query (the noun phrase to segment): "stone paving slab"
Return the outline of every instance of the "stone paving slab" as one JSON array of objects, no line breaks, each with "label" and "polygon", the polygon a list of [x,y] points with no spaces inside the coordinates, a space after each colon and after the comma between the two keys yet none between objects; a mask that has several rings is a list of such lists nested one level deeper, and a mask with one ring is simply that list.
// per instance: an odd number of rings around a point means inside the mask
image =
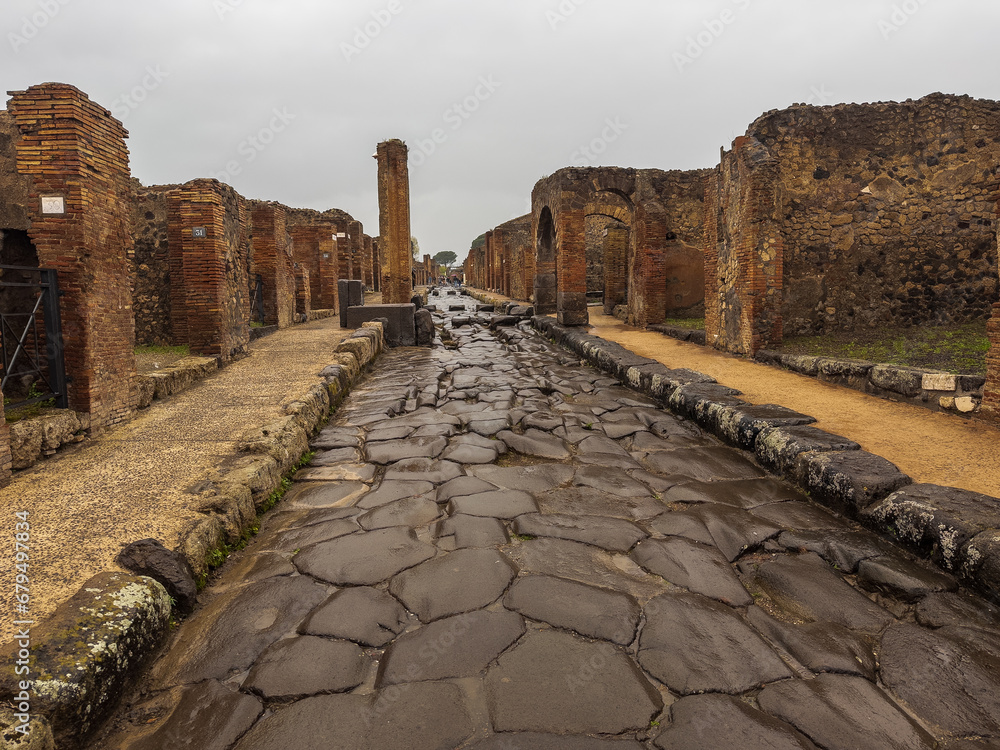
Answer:
[{"label": "stone paving slab", "polygon": [[[171,736],[180,748],[224,740],[237,750],[284,748],[678,748],[859,748],[988,747],[1000,737],[993,697],[1000,693],[1000,609],[855,522],[816,504],[787,481],[769,474],[753,459],[611,379],[521,323],[492,332],[474,315],[461,327],[437,312],[442,346],[420,350],[398,349],[354,392],[324,434],[330,449],[368,450],[371,435],[389,460],[394,440],[407,451],[437,440],[489,450],[485,440],[505,444],[490,463],[422,456],[352,467],[356,479],[308,477],[265,525],[259,551],[256,540],[227,564],[148,678],[92,748],[140,747],[136,738]],[[177,706],[195,689],[233,718],[213,730]],[[301,498],[328,498],[349,498],[347,507],[305,508]],[[800,417],[772,410],[750,415],[801,422]],[[492,421],[504,426],[487,436],[473,428]],[[688,373],[669,378],[704,383]],[[600,340],[578,336],[590,348]]]}]

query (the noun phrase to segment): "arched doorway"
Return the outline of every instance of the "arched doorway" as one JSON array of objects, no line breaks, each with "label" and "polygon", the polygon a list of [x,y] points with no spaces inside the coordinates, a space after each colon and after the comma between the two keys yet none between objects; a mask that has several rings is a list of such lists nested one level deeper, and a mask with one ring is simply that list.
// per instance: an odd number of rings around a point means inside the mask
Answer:
[{"label": "arched doorway", "polygon": [[536,270],[534,294],[534,299],[536,314],[543,315],[549,315],[557,312],[558,304],[557,292],[558,288],[558,282],[556,258],[557,239],[555,225],[550,207],[544,206],[540,214],[537,234],[536,257]]}]

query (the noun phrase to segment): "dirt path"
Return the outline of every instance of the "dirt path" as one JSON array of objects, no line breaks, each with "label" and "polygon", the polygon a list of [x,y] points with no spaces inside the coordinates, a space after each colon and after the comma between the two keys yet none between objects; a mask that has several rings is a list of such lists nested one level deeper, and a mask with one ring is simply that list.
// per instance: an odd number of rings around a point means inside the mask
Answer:
[{"label": "dirt path", "polygon": [[997,458],[1000,430],[982,422],[929,411],[916,406],[889,401],[707,348],[629,326],[590,307],[591,333],[616,342],[636,353],[656,360],[672,368],[689,368],[708,374],[724,384],[743,391],[745,399],[755,404],[776,403],[816,417],[819,428],[847,437],[861,444],[864,449],[890,460],[916,481],[955,487],[1000,497],[1000,462]]}]

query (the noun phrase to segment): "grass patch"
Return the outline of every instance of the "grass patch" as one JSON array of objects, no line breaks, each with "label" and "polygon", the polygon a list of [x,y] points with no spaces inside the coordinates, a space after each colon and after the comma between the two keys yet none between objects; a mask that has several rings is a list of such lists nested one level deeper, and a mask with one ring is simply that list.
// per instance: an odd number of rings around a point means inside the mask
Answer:
[{"label": "grass patch", "polygon": [[704,318],[668,318],[664,321],[664,325],[683,329],[704,330],[705,328],[705,322]]},{"label": "grass patch", "polygon": [[783,353],[866,360],[873,362],[937,370],[959,374],[986,375],[986,355],[990,347],[986,332],[986,321],[942,326],[890,327],[851,332],[839,332],[821,336],[803,336],[788,338],[780,348]]}]

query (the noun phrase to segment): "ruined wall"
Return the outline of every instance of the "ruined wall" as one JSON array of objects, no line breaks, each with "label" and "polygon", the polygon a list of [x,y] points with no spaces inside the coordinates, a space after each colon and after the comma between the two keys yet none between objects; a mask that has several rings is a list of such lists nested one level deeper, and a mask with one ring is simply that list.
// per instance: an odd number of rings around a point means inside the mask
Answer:
[{"label": "ruined wall", "polygon": [[916,101],[825,107],[798,106],[762,115],[747,131],[777,160],[784,243],[784,295],[782,314],[786,335],[888,325],[912,325],[974,321],[987,318],[998,293],[994,182],[1000,159],[1000,103],[935,93]]},{"label": "ruined wall", "polygon": [[307,322],[310,317],[312,308],[310,278],[310,271],[306,268],[300,266],[295,269],[295,311],[302,322]]},{"label": "ruined wall", "polygon": [[251,242],[254,273],[263,277],[264,315],[265,325],[277,325],[280,329],[293,325],[295,313],[295,278],[291,244],[287,229],[285,207],[276,203],[253,201],[251,213]]},{"label": "ruined wall", "polygon": [[28,175],[20,173],[17,168],[17,147],[22,139],[16,123],[10,113],[0,109],[0,231],[5,229],[28,230],[30,226],[28,203],[31,190],[31,181]]},{"label": "ruined wall", "polygon": [[605,278],[606,274],[604,252],[605,239],[608,229],[618,226],[622,226],[622,222],[602,215],[592,215],[586,217],[587,287],[588,294],[595,296],[599,293],[602,297],[605,290]]},{"label": "ruined wall", "polygon": [[364,263],[364,257],[363,224],[357,221],[353,221],[348,224],[347,233],[347,238],[351,261],[351,279],[364,281],[365,270]]},{"label": "ruined wall", "polygon": [[289,232],[292,242],[294,260],[309,271],[311,304],[314,309],[337,309],[337,272],[338,268],[336,230],[333,224],[317,224],[312,226],[289,225]]},{"label": "ruined wall", "polygon": [[[987,333],[990,343],[990,349],[987,355],[987,376],[982,404],[982,415],[1000,421],[1000,302],[994,301],[992,308],[992,316],[987,325]],[[1000,220],[1000,199],[996,205],[996,215]]]},{"label": "ruined wall", "polygon": [[708,345],[746,355],[753,355],[761,348],[781,341],[782,243],[777,161],[754,138],[742,137],[736,140],[732,151],[724,152],[721,164],[706,181],[704,218],[706,339]]},{"label": "ruined wall", "polygon": [[170,345],[173,338],[171,320],[171,287],[169,263],[169,247],[167,225],[167,192],[178,189],[177,185],[143,187],[133,180],[132,215],[132,232],[134,247],[130,257],[130,273],[137,345]]},{"label": "ruined wall", "polygon": [[[30,237],[38,252],[39,265],[59,272],[64,347],[70,408],[91,414],[92,425],[99,430],[126,418],[138,400],[134,351],[134,330],[127,256],[131,248],[127,132],[109,111],[91,101],[83,92],[66,84],[45,84],[13,93],[8,109],[22,136],[17,143],[17,170],[32,181],[27,205]],[[49,200],[43,213],[43,197],[61,199],[64,211],[59,212]]]},{"label": "ruined wall", "polygon": [[525,301],[531,299],[534,274],[534,251],[531,234],[531,214],[511,220],[498,226],[493,231],[494,241],[502,258],[502,272],[501,287],[505,295],[517,300]]},{"label": "ruined wall", "polygon": [[[167,194],[168,239],[172,302],[171,311],[173,343],[189,345],[193,353],[218,357],[226,361],[244,353],[250,339],[250,274],[251,258],[248,208],[245,200],[235,190],[215,180],[199,178]],[[196,229],[204,229],[204,237],[200,236]]]}]

